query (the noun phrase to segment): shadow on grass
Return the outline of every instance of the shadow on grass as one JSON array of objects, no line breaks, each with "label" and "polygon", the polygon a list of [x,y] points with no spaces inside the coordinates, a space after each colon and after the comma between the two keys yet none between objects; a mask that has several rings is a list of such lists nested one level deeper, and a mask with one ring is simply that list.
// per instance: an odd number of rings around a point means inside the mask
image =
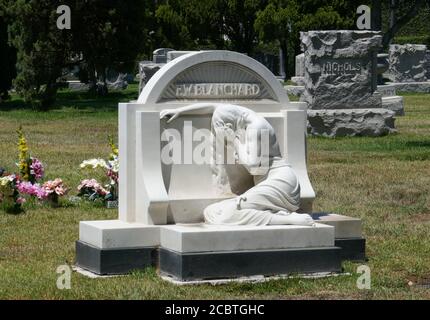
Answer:
[{"label": "shadow on grass", "polygon": [[[60,90],[57,94],[56,100],[53,106],[50,110],[55,110],[67,108],[71,108],[79,110],[105,110],[116,111],[120,102],[127,102],[138,99],[138,91],[137,84],[134,83],[129,85],[127,89],[123,90],[113,90],[109,92],[107,96],[100,97],[93,93],[87,92],[72,91],[68,89]],[[25,102],[23,99],[16,95],[12,95],[12,99],[4,102],[0,104],[0,111],[15,111],[24,110],[29,111],[34,110],[31,104]]]},{"label": "shadow on grass", "polygon": [[25,110],[30,110],[32,109],[31,105],[30,105],[26,103],[22,100],[18,98],[13,98],[12,100],[8,100],[1,103],[0,104],[0,111],[6,111]]}]

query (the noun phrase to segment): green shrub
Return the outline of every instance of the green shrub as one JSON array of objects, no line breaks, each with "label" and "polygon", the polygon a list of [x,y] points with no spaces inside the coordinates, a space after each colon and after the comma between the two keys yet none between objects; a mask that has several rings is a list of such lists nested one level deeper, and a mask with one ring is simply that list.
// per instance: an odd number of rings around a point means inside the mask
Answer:
[{"label": "green shrub", "polygon": [[424,36],[401,36],[395,37],[394,41],[392,42],[395,44],[422,44],[426,45],[430,47],[430,36],[428,35]]}]

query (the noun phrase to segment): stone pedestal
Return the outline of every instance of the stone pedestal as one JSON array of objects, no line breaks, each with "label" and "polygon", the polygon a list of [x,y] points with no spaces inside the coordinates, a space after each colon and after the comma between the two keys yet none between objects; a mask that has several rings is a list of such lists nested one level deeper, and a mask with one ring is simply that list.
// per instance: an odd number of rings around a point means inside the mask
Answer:
[{"label": "stone pedestal", "polygon": [[363,261],[366,259],[365,252],[365,247],[366,241],[362,235],[362,223],[361,219],[349,217],[337,214],[327,213],[320,212],[312,214],[313,219],[318,223],[325,224],[335,227],[335,246],[341,248],[341,256],[342,260],[357,261]]},{"label": "stone pedestal", "polygon": [[305,82],[305,78],[301,76],[294,76],[296,77],[292,77],[291,80],[295,85],[300,86],[304,86]]},{"label": "stone pedestal", "polygon": [[[394,121],[389,114],[382,112],[381,116],[376,117],[376,115],[381,113],[373,108],[370,114],[375,116],[373,120],[363,127],[362,118],[362,112],[351,112],[352,110],[359,111],[359,109],[353,109],[342,115],[342,110],[325,114],[323,110],[308,110],[308,134],[322,135],[332,137],[336,136],[336,132],[340,132],[338,126],[342,126],[342,121],[351,121],[351,124],[344,123],[348,126],[343,130],[343,134],[350,135],[367,135],[368,131],[372,137],[377,133],[384,134],[395,131],[394,125]],[[378,91],[382,96],[382,109],[393,111],[395,116],[405,116],[404,103],[404,98],[396,94],[396,84],[378,86]],[[305,86],[293,86],[289,85],[284,87],[288,94],[299,97],[305,92]],[[391,119],[388,126],[386,120],[387,115]],[[329,114],[333,115],[338,119],[330,119]],[[375,131],[370,131],[371,126],[375,126]],[[352,116],[357,116],[357,120],[353,120]],[[357,130],[350,130],[355,127]],[[339,123],[341,118],[345,118]],[[381,131],[380,128],[386,128]],[[358,129],[361,127],[366,129]],[[376,128],[379,128],[377,132]]]},{"label": "stone pedestal", "polygon": [[160,239],[160,232],[158,226],[152,226],[136,223],[128,223],[117,220],[110,220],[106,221],[85,221],[80,223],[79,230],[79,239],[76,244],[76,265],[84,269],[100,275],[120,274],[124,274],[136,269],[142,269],[155,265],[157,258]]},{"label": "stone pedestal", "polygon": [[156,267],[163,274],[180,281],[191,281],[209,279],[255,276],[287,275],[293,273],[340,272],[341,268],[340,262],[346,260],[361,261],[365,259],[365,241],[362,237],[361,220],[340,215],[324,213],[314,213],[313,218],[319,223],[314,227],[291,226],[239,227],[219,227],[197,224],[153,226],[136,223],[126,223],[118,220],[104,221],[89,221],[80,223],[80,237],[76,244],[76,265],[95,274],[103,275],[124,274],[136,269],[143,269],[147,267]]},{"label": "stone pedestal", "polygon": [[430,81],[425,81],[427,82],[394,82],[388,83],[391,85],[395,87],[397,92],[414,93],[430,93]]},{"label": "stone pedestal", "polygon": [[285,90],[286,90],[288,95],[290,95],[294,96],[299,97],[304,93],[305,87],[300,85],[288,85],[284,86]]},{"label": "stone pedestal", "polygon": [[396,116],[403,116],[405,115],[404,104],[404,100],[402,96],[388,96],[382,98],[382,108],[388,110],[393,111]]},{"label": "stone pedestal", "polygon": [[404,104],[404,100],[402,96],[398,96],[397,93],[396,86],[394,85],[379,85],[377,91],[382,94],[382,108],[390,110],[394,112],[396,116],[403,116],[405,115]]},{"label": "stone pedestal", "polygon": [[341,110],[308,110],[308,133],[315,136],[335,137],[350,136],[381,136],[396,132],[395,123],[394,112],[386,109],[345,109]]},{"label": "stone pedestal", "polygon": [[392,81],[396,83],[419,82],[427,82],[427,47],[424,45],[417,45],[413,44],[399,45],[395,44],[390,46],[389,55],[389,60],[390,64],[389,71],[389,75]]}]

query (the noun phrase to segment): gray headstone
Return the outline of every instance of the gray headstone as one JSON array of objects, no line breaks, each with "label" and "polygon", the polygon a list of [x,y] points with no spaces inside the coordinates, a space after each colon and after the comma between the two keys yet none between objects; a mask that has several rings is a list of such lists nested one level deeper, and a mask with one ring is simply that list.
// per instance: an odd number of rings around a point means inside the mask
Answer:
[{"label": "gray headstone", "polygon": [[354,31],[340,30],[338,31],[310,31],[301,33],[302,44],[305,54],[305,91],[301,99],[309,104],[309,109],[339,109],[380,108],[382,104],[382,96],[376,91],[377,87],[377,52],[381,46],[382,38],[380,32],[364,31]]},{"label": "gray headstone", "polygon": [[305,59],[305,54],[303,53],[301,54],[296,56],[295,59],[295,73],[296,77],[304,77],[305,73],[304,68],[305,70],[304,57]]},{"label": "gray headstone", "polygon": [[389,71],[391,80],[395,82],[423,82],[427,81],[427,68],[426,63],[427,47],[424,45],[416,45],[412,44],[400,45],[395,44],[390,46],[389,55],[390,68]]},{"label": "gray headstone", "polygon": [[169,51],[167,54],[167,62],[169,62],[181,56],[196,51]]},{"label": "gray headstone", "polygon": [[174,51],[174,49],[166,48],[158,48],[160,49],[156,49],[153,53],[153,63],[159,64],[162,63],[166,63],[167,61],[167,56],[168,52],[173,51]]},{"label": "gray headstone", "polygon": [[139,95],[142,90],[146,84],[152,77],[164,64],[159,64],[153,63],[149,61],[141,61],[139,64]]}]

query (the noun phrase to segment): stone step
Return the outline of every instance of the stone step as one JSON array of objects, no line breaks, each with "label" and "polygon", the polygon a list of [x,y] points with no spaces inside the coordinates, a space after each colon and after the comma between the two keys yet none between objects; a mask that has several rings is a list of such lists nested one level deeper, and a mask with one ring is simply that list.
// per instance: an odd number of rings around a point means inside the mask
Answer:
[{"label": "stone step", "polygon": [[315,227],[297,226],[288,225],[282,226],[263,226],[259,227],[239,226],[211,226],[203,224],[196,224],[194,225],[169,225],[160,227],[160,239],[161,247],[173,251],[182,253],[201,252],[235,251],[248,250],[286,249],[299,248],[328,247],[334,247],[335,227],[317,223]]}]

